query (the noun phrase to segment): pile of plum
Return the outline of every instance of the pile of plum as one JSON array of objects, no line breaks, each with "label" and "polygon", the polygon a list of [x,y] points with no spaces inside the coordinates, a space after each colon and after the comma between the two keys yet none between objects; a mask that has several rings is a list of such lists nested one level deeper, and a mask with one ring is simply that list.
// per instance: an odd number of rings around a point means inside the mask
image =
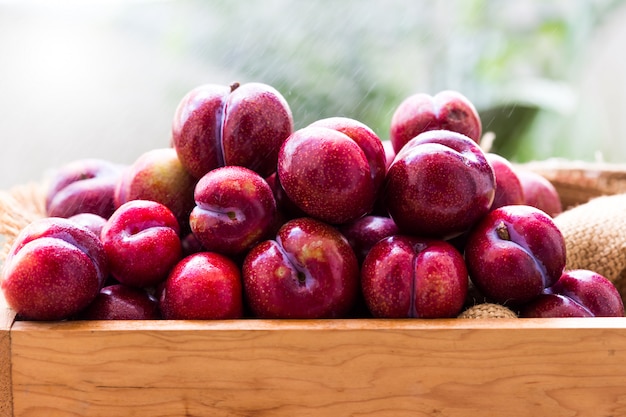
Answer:
[{"label": "pile of plum", "polygon": [[183,97],[174,115],[170,145],[147,151],[128,166],[97,158],[76,160],[60,168],[47,180],[46,216],[22,229],[5,261],[1,285],[8,305],[26,320],[117,319],[359,318],[453,318],[474,303],[490,302],[507,306],[522,317],[624,316],[624,307],[619,293],[608,279],[590,270],[566,270],[566,242],[552,219],[562,211],[557,191],[544,177],[520,169],[501,156],[481,148],[482,124],[474,105],[458,91],[444,91],[434,96],[421,93],[408,96],[394,112],[388,139],[382,140],[368,125],[347,117],[324,118],[295,131],[292,113],[285,98],[271,86],[261,83],[234,84],[230,86],[209,84],[198,86]]}]

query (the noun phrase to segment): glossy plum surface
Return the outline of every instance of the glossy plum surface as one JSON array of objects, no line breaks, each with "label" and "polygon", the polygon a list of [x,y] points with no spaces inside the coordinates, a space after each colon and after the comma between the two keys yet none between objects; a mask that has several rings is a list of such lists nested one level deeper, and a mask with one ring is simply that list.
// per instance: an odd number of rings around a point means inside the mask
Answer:
[{"label": "glossy plum surface", "polygon": [[423,237],[449,239],[465,232],[489,211],[495,195],[495,174],[481,149],[470,138],[455,132],[444,130],[433,130],[421,134],[407,143],[397,155],[388,170],[384,187],[383,203],[389,214],[403,233]]},{"label": "glossy plum surface", "polygon": [[381,140],[371,128],[363,123],[354,119],[345,117],[332,117],[314,121],[310,126],[315,127],[326,127],[344,133],[359,145],[369,163],[369,168],[372,181],[376,194],[383,183],[387,167],[387,157],[383,143]]},{"label": "glossy plum surface", "polygon": [[435,318],[454,317],[459,314],[464,304],[468,289],[468,274],[462,255],[448,242],[396,235],[382,240],[375,244],[366,257],[362,267],[361,276],[362,292],[369,310],[374,317],[395,318],[410,317]]},{"label": "glossy plum surface", "polygon": [[535,172],[519,169],[517,173],[522,185],[525,200],[525,204],[541,209],[552,217],[554,217],[562,212],[563,208],[558,192],[552,183],[547,179],[541,175]]},{"label": "glossy plum surface", "polygon": [[550,293],[566,296],[589,310],[595,317],[624,317],[624,307],[622,299],[617,289],[613,283],[605,277],[591,270],[579,269],[565,271],[556,283],[548,289]]},{"label": "glossy plum surface", "polygon": [[143,153],[128,167],[124,171],[115,189],[115,203],[117,208],[130,200],[148,200],[158,202],[169,208],[175,215],[181,227],[186,226],[191,211],[194,206],[194,189],[197,181],[183,166],[173,148],[156,148]]},{"label": "glossy plum surface", "polygon": [[527,205],[512,205],[500,207],[488,213],[471,232],[465,245],[465,258],[472,281],[483,294],[499,303],[512,305],[526,303],[554,284],[560,277],[565,267],[566,259],[565,241],[559,229],[545,212]]},{"label": "glossy plum surface", "polygon": [[198,179],[211,170],[221,166],[234,165],[247,167],[265,177],[275,171],[278,152],[281,145],[293,130],[293,117],[288,104],[282,95],[270,85],[259,83],[234,83],[229,87],[216,84],[206,84],[198,86],[187,93],[177,107],[172,125],[172,145],[176,150],[181,162],[190,173]]},{"label": "glossy plum surface", "polygon": [[566,296],[558,294],[541,294],[522,307],[519,316],[523,318],[536,318],[581,317],[593,317],[593,314],[585,307]]},{"label": "glossy plum surface", "polygon": [[108,265],[104,249],[98,237],[87,229],[70,220],[62,218],[44,218],[33,222],[23,229],[14,242],[4,263],[1,287],[8,305],[22,318],[33,320],[57,320],[66,319],[84,308],[95,298],[102,287],[108,274]]},{"label": "glossy plum surface", "polygon": [[137,287],[150,287],[158,284],[166,278],[170,270],[182,257],[182,247],[179,235],[180,231],[176,217],[168,208],[157,202],[146,200],[131,200],[118,208],[103,227],[101,237],[113,277],[121,283]]},{"label": "glossy plum surface", "polygon": [[101,231],[108,220],[99,215],[91,213],[80,213],[67,218],[70,220],[89,230],[99,237],[101,235]]},{"label": "glossy plum surface", "polygon": [[276,204],[271,187],[260,175],[249,169],[238,166],[227,166],[210,171],[201,178],[195,190],[195,199],[196,205],[192,211],[189,220],[190,226],[193,233],[206,250],[227,254],[239,254],[248,250],[259,241],[268,237],[274,226],[276,214]]},{"label": "glossy plum surface", "polygon": [[333,318],[345,316],[353,306],[358,295],[359,281],[359,267],[355,254],[344,236],[334,228],[318,220],[310,218],[299,218],[287,222],[279,230],[275,240],[268,240],[260,243],[249,252],[243,263],[243,276],[245,297],[253,315],[262,318]]},{"label": "glossy plum surface", "polygon": [[331,224],[340,224],[354,220],[370,212],[373,208],[378,192],[376,177],[372,175],[370,164],[365,153],[358,143],[342,132],[325,127],[310,126],[297,130],[284,142],[279,154],[277,171],[279,182],[289,199],[307,215]]},{"label": "glossy plum surface", "polygon": [[390,131],[390,139],[393,148],[396,153],[410,140],[421,133],[431,130],[449,130],[461,133],[469,137],[477,143],[481,140],[482,125],[479,115],[471,101],[459,92],[451,90],[444,90],[433,96],[425,93],[419,93],[411,95],[401,102],[392,116]]},{"label": "glossy plum surface", "polygon": [[235,319],[243,317],[243,299],[241,273],[239,268],[229,257],[211,252],[200,252],[186,257],[175,266],[163,284],[159,296],[161,313],[165,319],[208,320],[213,319]]},{"label": "glossy plum surface", "polygon": [[349,223],[344,224],[339,227],[340,232],[345,236],[352,247],[360,263],[362,263],[370,249],[379,241],[385,238],[399,233],[399,229],[393,220],[389,217],[374,215],[367,215]]}]

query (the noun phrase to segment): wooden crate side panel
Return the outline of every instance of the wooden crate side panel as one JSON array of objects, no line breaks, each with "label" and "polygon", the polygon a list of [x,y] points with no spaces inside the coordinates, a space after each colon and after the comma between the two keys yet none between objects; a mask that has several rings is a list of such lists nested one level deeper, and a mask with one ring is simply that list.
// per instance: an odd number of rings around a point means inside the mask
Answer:
[{"label": "wooden crate side panel", "polygon": [[[10,331],[16,314],[7,306],[1,290],[0,292],[0,417],[13,417],[12,396],[11,367],[11,338]],[[0,270],[2,266],[0,263]]]},{"label": "wooden crate side panel", "polygon": [[11,371],[11,354],[10,331],[5,329],[0,329],[0,417],[12,417],[12,394]]},{"label": "wooden crate side panel", "polygon": [[96,330],[75,326],[51,330],[28,326],[21,328],[17,322],[12,333],[14,416],[201,416],[316,416],[320,415],[405,416],[489,416],[626,415],[626,329],[609,327],[559,328],[523,327],[515,329],[482,326],[463,328],[429,324],[421,327],[343,328],[268,328],[177,329],[125,331],[113,328]]}]

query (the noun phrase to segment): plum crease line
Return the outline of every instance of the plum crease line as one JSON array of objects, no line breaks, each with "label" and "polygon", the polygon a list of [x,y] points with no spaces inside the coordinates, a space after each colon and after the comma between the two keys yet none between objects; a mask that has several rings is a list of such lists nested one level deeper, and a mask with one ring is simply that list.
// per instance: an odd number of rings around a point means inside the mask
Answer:
[{"label": "plum crease line", "polygon": [[[510,241],[514,243],[523,249],[526,253],[530,257],[540,270],[543,282],[543,286],[546,287],[548,280],[547,273],[547,269],[543,263],[538,260],[536,256],[532,256],[532,252],[528,246],[525,239],[515,239],[522,237],[513,226],[509,224],[506,224],[508,233],[510,234],[511,239]],[[523,244],[519,242],[522,240]]]},{"label": "plum crease line", "polygon": [[224,135],[224,127],[226,118],[226,114],[228,110],[228,105],[230,94],[233,92],[229,92],[222,100],[222,105],[220,109],[220,115],[217,119],[217,123],[218,125],[216,130],[217,134],[215,138],[216,143],[215,146],[217,153],[217,158],[218,166],[221,167],[225,166],[225,153],[223,141]]},{"label": "plum crease line", "polygon": [[277,242],[278,249],[281,253],[293,267],[298,273],[304,274],[307,279],[305,282],[305,287],[310,277],[308,271],[305,270],[303,265],[302,265],[296,260],[294,256],[289,253],[284,249],[280,236],[277,236],[275,241]]}]

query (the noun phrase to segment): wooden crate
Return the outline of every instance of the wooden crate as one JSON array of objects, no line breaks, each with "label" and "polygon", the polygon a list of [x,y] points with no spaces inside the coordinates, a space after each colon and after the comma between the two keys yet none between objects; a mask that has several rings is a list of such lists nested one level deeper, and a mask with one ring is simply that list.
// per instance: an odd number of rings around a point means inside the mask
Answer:
[{"label": "wooden crate", "polygon": [[[626,318],[381,320],[375,319],[307,320],[161,321],[106,321],[44,322],[18,321],[0,296],[0,417],[59,416],[378,416],[615,416],[626,415]],[[584,201],[572,199],[572,206]]]},{"label": "wooden crate", "polygon": [[613,416],[626,415],[626,318],[544,319],[498,319],[392,320],[358,319],[298,321],[278,320],[190,321],[38,322],[14,321],[10,310],[3,308],[0,348],[2,396],[1,416],[394,416]]}]

